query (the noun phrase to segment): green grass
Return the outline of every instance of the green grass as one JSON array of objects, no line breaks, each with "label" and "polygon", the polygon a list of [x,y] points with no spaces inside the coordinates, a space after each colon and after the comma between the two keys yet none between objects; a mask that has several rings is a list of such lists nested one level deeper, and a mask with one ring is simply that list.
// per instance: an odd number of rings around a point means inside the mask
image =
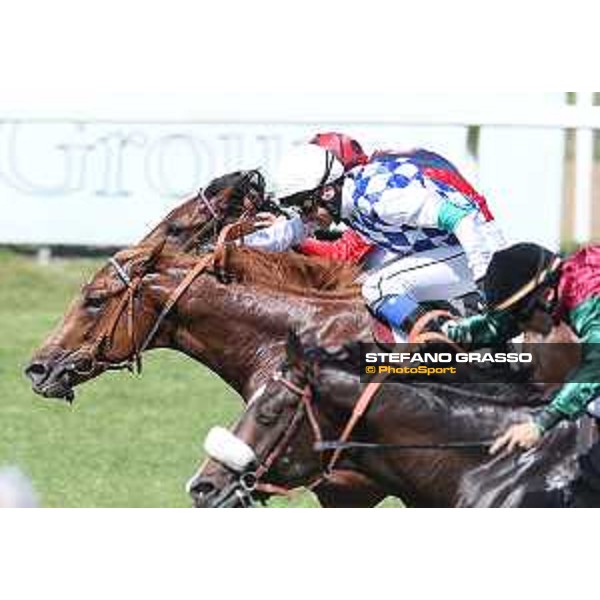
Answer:
[{"label": "green grass", "polygon": [[[44,506],[69,507],[184,507],[190,504],[183,486],[202,458],[201,442],[211,425],[231,423],[241,409],[241,400],[221,380],[202,366],[175,352],[156,351],[146,354],[143,374],[137,377],[126,372],[108,373],[79,387],[72,407],[61,401],[44,399],[34,394],[21,372],[33,351],[60,320],[71,298],[101,263],[94,260],[57,260],[45,267],[28,258],[0,250],[0,464],[17,464],[31,477]],[[291,500],[275,499],[271,506],[317,506],[314,497],[306,491]]]}]

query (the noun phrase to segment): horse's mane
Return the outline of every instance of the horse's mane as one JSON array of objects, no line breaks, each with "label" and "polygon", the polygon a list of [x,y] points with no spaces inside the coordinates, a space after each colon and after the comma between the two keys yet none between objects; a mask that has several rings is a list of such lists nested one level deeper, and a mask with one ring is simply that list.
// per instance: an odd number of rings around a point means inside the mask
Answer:
[{"label": "horse's mane", "polygon": [[474,382],[461,382],[449,384],[434,381],[430,382],[415,382],[411,384],[413,388],[426,389],[433,394],[446,400],[471,406],[484,404],[508,408],[539,407],[543,402],[543,392],[532,384],[528,382],[517,383],[508,381],[493,380]]},{"label": "horse's mane", "polygon": [[277,253],[258,250],[245,247],[231,246],[228,250],[226,272],[242,283],[267,285],[271,288],[294,293],[317,295],[323,294],[330,298],[335,297],[351,299],[359,297],[359,287],[356,281],[359,274],[358,267],[345,263],[318,257],[308,257],[292,251]]}]

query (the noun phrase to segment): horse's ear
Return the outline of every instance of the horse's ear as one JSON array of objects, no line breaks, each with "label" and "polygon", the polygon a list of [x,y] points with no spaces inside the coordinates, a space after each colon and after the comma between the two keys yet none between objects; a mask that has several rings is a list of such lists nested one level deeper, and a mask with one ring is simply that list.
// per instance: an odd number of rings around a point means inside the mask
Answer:
[{"label": "horse's ear", "polygon": [[299,336],[295,331],[291,330],[288,333],[286,348],[286,353],[289,364],[293,367],[297,367],[303,365],[305,358],[304,349]]}]

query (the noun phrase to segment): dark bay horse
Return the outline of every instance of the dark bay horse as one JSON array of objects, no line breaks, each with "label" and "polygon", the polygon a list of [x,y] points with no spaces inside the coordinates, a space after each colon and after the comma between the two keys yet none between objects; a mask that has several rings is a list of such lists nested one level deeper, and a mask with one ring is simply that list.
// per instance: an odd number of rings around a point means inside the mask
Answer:
[{"label": "dark bay horse", "polygon": [[[224,283],[210,265],[211,253],[199,257],[165,252],[162,243],[123,250],[96,273],[73,301],[62,322],[36,352],[26,370],[35,392],[44,396],[73,400],[74,387],[110,369],[132,367],[142,350],[160,347],[177,350],[205,364],[249,402],[269,379],[284,354],[287,331],[294,328],[320,343],[340,346],[349,339],[366,339],[370,334],[368,316],[354,281],[356,273],[350,266],[304,257],[294,253],[272,254],[241,248],[230,248],[227,265],[229,279]],[[319,498],[325,505],[372,505],[380,500],[381,492],[364,479],[347,475],[339,494],[333,481],[320,489]],[[163,312],[179,288],[181,294],[168,312]],[[194,279],[186,279],[196,270]],[[185,290],[180,285],[187,280]]]},{"label": "dark bay horse", "polygon": [[[354,441],[396,445],[404,445],[404,449],[369,450],[359,449],[347,450],[356,469],[379,484],[386,494],[399,497],[409,506],[428,507],[480,507],[519,506],[526,495],[566,485],[576,474],[576,452],[580,430],[576,424],[564,424],[547,436],[539,447],[524,454],[490,457],[485,446],[477,447],[478,441],[491,439],[511,423],[520,421],[541,402],[541,391],[527,384],[486,383],[452,384],[428,383],[384,384],[353,432]],[[271,494],[317,483],[327,476],[328,465],[322,453],[313,451],[315,440],[338,440],[352,412],[362,386],[357,375],[357,365],[345,356],[320,353],[307,358],[296,341],[279,375],[273,378],[248,407],[232,429],[234,437],[221,430],[210,433],[206,451],[212,456],[189,482],[188,488],[197,507],[248,506],[253,496],[264,500]],[[456,442],[473,443],[475,447],[465,448]]]}]

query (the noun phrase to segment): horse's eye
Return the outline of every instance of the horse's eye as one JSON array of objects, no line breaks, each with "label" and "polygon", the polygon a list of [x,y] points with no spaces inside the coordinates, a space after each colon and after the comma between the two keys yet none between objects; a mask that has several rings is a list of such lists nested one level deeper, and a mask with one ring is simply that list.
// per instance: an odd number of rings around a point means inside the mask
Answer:
[{"label": "horse's eye", "polygon": [[91,295],[85,298],[84,305],[86,308],[97,309],[102,306],[104,302],[104,298],[100,296],[96,295]]},{"label": "horse's eye", "polygon": [[184,230],[183,226],[177,223],[173,223],[168,226],[168,227],[167,231],[168,235],[175,237],[179,236]]},{"label": "horse's eye", "polygon": [[278,399],[272,398],[260,406],[260,410],[257,415],[257,420],[263,425],[270,425],[280,417],[284,409],[284,405]]}]

